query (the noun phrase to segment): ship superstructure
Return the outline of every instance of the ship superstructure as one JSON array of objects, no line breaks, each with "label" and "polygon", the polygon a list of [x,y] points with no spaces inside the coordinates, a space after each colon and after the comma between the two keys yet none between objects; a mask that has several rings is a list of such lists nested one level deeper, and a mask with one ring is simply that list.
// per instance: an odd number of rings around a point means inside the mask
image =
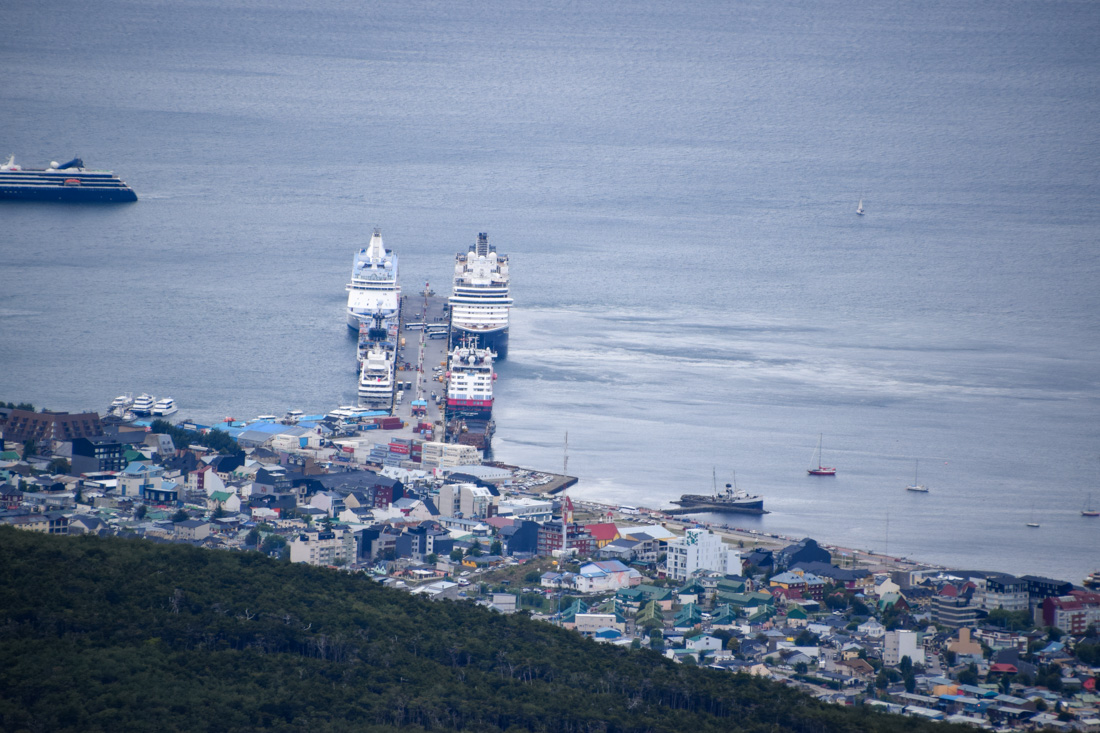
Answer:
[{"label": "ship superstructure", "polygon": [[358,331],[362,323],[370,323],[375,315],[381,316],[387,327],[396,324],[400,308],[400,289],[397,282],[398,272],[398,258],[392,251],[386,250],[379,230],[375,229],[367,247],[359,249],[354,257],[351,281],[345,288],[348,293],[347,310],[347,326]]},{"label": "ship superstructure", "polygon": [[492,412],[495,374],[493,366],[495,354],[488,349],[467,345],[454,348],[449,355],[447,379],[446,406],[448,417],[468,417],[490,419]]},{"label": "ship superstructure", "polygon": [[389,410],[393,407],[394,389],[394,359],[393,352],[385,348],[384,344],[377,342],[371,344],[363,359],[360,374],[358,390],[359,407],[383,410]]},{"label": "ship superstructure", "polygon": [[487,348],[476,346],[472,337],[467,337],[463,344],[452,349],[448,357],[447,381],[445,407],[446,437],[448,441],[473,445],[488,452],[495,425],[492,420],[493,396],[495,373],[493,365],[495,354]]},{"label": "ship superstructure", "polygon": [[497,253],[494,246],[489,245],[487,233],[479,233],[476,241],[467,252],[459,253],[456,258],[452,295],[449,299],[452,347],[472,338],[476,346],[492,350],[497,358],[505,358],[507,350],[509,311],[513,303],[509,293],[509,278],[508,257]]}]

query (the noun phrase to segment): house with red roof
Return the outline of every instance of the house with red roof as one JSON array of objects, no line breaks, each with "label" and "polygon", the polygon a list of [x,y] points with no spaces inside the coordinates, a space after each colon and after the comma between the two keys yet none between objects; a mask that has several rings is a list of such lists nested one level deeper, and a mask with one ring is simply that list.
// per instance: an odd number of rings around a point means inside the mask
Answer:
[{"label": "house with red roof", "polygon": [[597,549],[601,548],[620,537],[618,529],[616,525],[612,523],[585,524],[585,528],[591,536],[595,539]]}]

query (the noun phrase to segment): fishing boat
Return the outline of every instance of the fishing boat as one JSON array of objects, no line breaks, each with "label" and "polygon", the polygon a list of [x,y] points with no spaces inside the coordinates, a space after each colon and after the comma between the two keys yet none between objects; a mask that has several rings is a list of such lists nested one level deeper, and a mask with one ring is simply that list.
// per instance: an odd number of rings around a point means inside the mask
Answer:
[{"label": "fishing boat", "polygon": [[915,465],[915,476],[913,484],[906,486],[906,491],[921,493],[928,493],[929,489],[924,485],[919,483],[919,459],[917,459]]},{"label": "fishing boat", "polygon": [[834,467],[827,467],[822,464],[822,434],[819,434],[819,442],[812,461],[816,459],[817,466],[806,470],[809,475],[822,476],[835,476],[837,469]]}]

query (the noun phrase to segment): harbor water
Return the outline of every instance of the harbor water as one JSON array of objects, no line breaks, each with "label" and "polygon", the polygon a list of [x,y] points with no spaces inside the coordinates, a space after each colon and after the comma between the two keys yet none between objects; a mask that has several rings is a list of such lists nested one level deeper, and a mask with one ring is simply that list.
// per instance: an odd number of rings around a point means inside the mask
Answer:
[{"label": "harbor water", "polygon": [[[957,566],[1049,575],[1077,582],[1100,565],[1100,521],[1080,516],[1091,491],[1100,506],[1100,126],[1100,5],[1057,0],[834,4],[795,0],[743,2],[476,3],[247,0],[128,3],[63,1],[7,7],[0,139],[25,167],[80,155],[89,167],[112,169],[138,192],[137,204],[97,208],[0,202],[0,398],[65,410],[102,409],[120,392],[172,396],[185,416],[211,422],[297,408],[312,412],[354,402],[353,348],[343,311],[352,257],[376,225],[400,257],[403,289],[449,291],[454,256],[483,231],[511,259],[513,308],[509,352],[497,382],[495,455],[499,460],[577,475],[579,497],[639,506],[710,490],[712,474],[765,498],[766,516],[731,518],[739,526]],[[835,477],[806,476],[819,434]],[[906,492],[917,463],[928,494]]]}]

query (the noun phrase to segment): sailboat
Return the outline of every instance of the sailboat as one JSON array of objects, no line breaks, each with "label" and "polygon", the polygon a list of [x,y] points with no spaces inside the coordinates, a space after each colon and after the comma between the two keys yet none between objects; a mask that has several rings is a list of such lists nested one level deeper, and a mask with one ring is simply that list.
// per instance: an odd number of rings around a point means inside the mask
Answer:
[{"label": "sailboat", "polygon": [[815,452],[815,456],[817,463],[817,468],[812,468],[806,470],[809,475],[826,476],[835,476],[837,468],[823,466],[821,460],[822,434],[819,434],[819,442]]},{"label": "sailboat", "polygon": [[1082,516],[1091,517],[1100,517],[1100,510],[1092,508],[1091,501],[1091,494],[1090,494],[1085,506],[1081,512]]},{"label": "sailboat", "polygon": [[862,195],[858,202],[856,213],[860,216],[864,216],[864,211]]},{"label": "sailboat", "polygon": [[1039,528],[1041,524],[1035,521],[1034,512],[1034,505],[1031,511],[1030,519],[1026,524],[1027,527],[1034,528]]},{"label": "sailboat", "polygon": [[913,484],[907,486],[906,490],[911,492],[928,493],[929,489],[925,485],[919,484],[918,477],[919,479],[919,459],[917,459],[915,465],[915,476]]}]

